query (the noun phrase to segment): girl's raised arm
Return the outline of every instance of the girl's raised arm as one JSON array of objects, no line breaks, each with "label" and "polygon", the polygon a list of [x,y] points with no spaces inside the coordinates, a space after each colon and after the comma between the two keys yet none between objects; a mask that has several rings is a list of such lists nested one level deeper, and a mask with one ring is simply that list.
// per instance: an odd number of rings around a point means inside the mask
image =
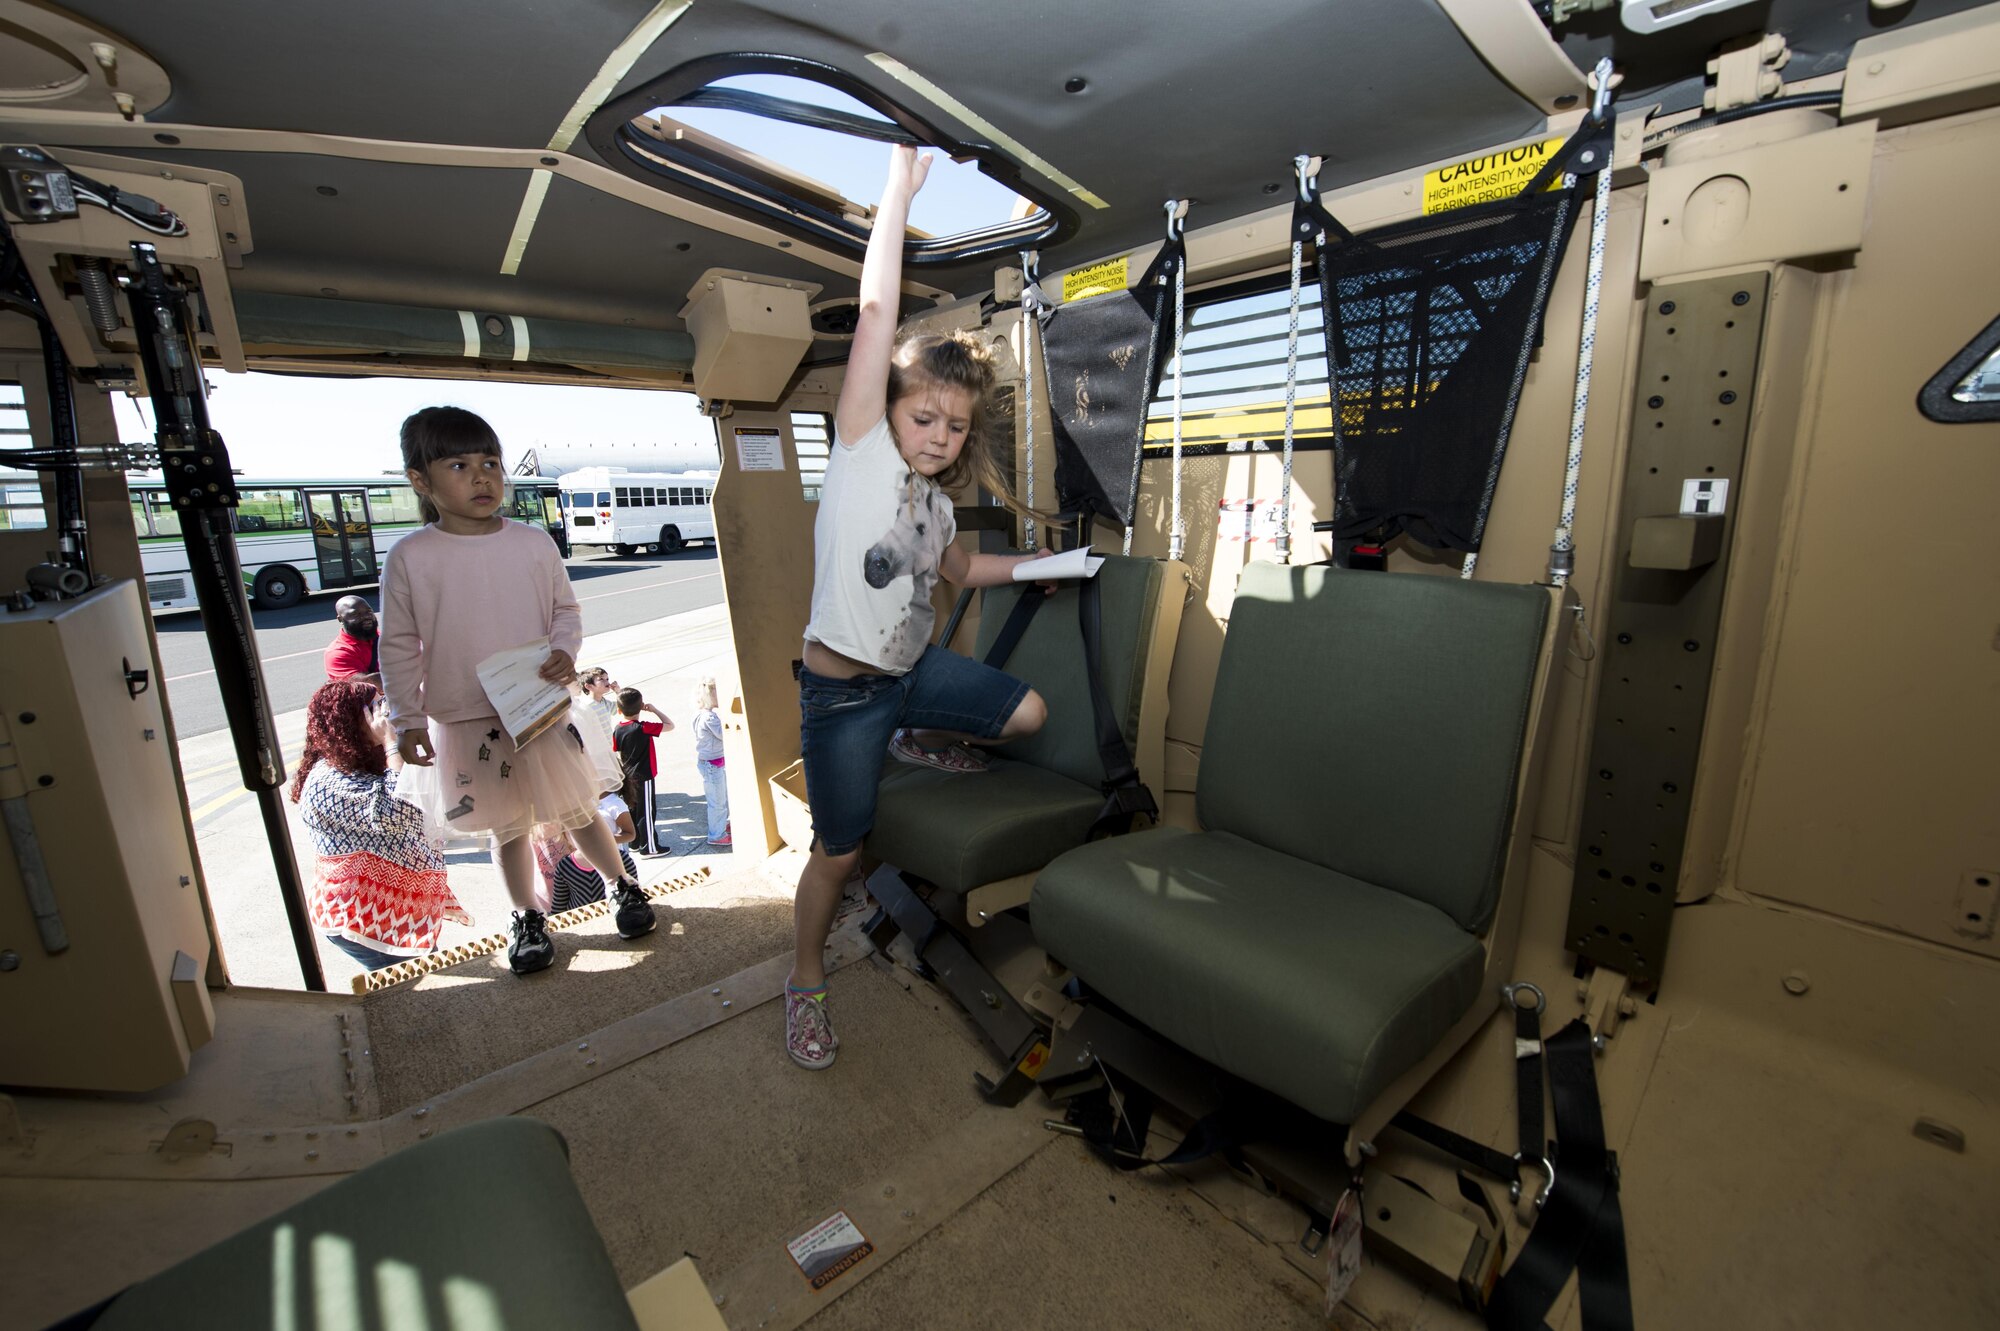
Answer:
[{"label": "girl's raised arm", "polygon": [[883,195],[873,220],[860,283],[860,307],[836,414],[836,431],[843,443],[851,445],[883,418],[887,407],[887,381],[899,312],[902,261],[910,203],[927,176],[931,158],[906,145],[893,146]]}]

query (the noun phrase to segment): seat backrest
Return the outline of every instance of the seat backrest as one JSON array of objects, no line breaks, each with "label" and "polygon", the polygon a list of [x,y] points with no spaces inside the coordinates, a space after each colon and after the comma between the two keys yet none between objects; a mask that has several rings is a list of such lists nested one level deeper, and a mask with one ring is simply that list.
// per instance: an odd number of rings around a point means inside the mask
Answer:
[{"label": "seat backrest", "polygon": [[1197,812],[1205,825],[1435,905],[1468,931],[1483,929],[1497,900],[1521,754],[1550,599],[1544,588],[1461,581],[1457,578],[1256,563],[1242,574],[1221,656],[1197,782]]},{"label": "seat backrest", "polygon": [[[1049,721],[1036,735],[1007,744],[1000,752],[1007,758],[1026,761],[1095,788],[1106,778],[1098,752],[1079,618],[1079,589],[1066,582],[1038,611],[1002,668],[1039,692],[1048,706]],[[1101,678],[1128,745],[1138,745],[1142,693],[1168,566],[1157,560],[1110,555],[1097,573],[1101,599]],[[1042,595],[1038,584],[1026,583],[988,589],[982,600],[974,658],[983,660],[1021,594]]]}]

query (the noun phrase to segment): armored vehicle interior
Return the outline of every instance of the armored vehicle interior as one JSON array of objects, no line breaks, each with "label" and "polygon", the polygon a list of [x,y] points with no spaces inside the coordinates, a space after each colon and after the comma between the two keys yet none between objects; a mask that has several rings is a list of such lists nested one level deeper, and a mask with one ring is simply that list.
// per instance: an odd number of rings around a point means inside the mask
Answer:
[{"label": "armored vehicle interior", "polygon": [[[1300,0],[951,6],[776,0],[151,5],[0,0],[0,377],[21,387],[5,464],[40,473],[47,528],[0,530],[0,1321],[19,1327],[1809,1327],[2000,1326],[2000,816],[2000,172],[2000,6],[1961,0]],[[278,802],[287,773],[232,546],[230,441],[209,426],[203,382],[248,372],[637,387],[698,397],[720,455],[712,502],[737,683],[724,704],[735,854],[652,884],[666,928],[621,951],[601,906],[556,918],[557,966],[517,981],[490,938],[327,992]],[[1050,702],[1048,727],[976,777],[896,766],[827,955],[845,1048],[823,1074],[783,1057],[792,889],[809,844],[794,666],[811,596],[815,497],[800,468],[838,397],[877,191],[893,144],[928,148],[962,208],[913,216],[900,293],[905,327],[971,330],[999,362],[1028,522],[974,491],[955,496],[965,549],[1094,548],[1099,575],[1057,593],[938,594],[942,644],[1006,661]],[[160,467],[180,510],[241,774],[272,832],[269,893],[292,913],[302,988],[238,985],[216,931],[122,473]],[[117,396],[147,403],[154,443],[116,444]]]}]

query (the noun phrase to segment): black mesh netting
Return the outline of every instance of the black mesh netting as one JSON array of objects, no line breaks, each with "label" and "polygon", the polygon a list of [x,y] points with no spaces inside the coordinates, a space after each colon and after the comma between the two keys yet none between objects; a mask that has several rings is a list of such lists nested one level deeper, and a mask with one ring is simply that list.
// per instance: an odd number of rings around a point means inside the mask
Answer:
[{"label": "black mesh netting", "polygon": [[1544,187],[1587,136],[1580,133],[1521,196],[1350,236],[1321,212],[1329,236],[1317,249],[1321,297],[1338,411],[1335,421],[1336,495],[1334,535],[1339,542],[1406,533],[1431,548],[1477,552],[1532,349],[1537,342],[1548,295],[1580,209],[1581,190]]},{"label": "black mesh netting", "polygon": [[1163,322],[1172,310],[1174,270],[1185,258],[1181,240],[1168,242],[1134,287],[1065,304],[1049,313],[1043,331],[1043,354],[1055,440],[1055,483],[1059,508],[1063,513],[1096,514],[1129,528],[1133,516],[1139,456],[1149,404],[1157,390],[1172,337]]}]

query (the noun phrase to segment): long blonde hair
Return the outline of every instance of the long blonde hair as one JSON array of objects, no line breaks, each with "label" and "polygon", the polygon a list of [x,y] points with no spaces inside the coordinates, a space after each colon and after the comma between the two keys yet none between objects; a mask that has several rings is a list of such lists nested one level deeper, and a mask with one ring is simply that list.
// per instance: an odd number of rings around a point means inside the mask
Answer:
[{"label": "long blonde hair", "polygon": [[887,385],[887,401],[892,404],[932,386],[964,390],[971,397],[972,409],[966,441],[954,463],[934,478],[942,489],[957,492],[973,481],[1019,517],[1048,521],[1051,515],[1026,506],[1015,493],[1011,463],[1012,418],[999,408],[993,353],[973,334],[962,329],[949,332],[920,332],[901,340],[892,354]]}]

